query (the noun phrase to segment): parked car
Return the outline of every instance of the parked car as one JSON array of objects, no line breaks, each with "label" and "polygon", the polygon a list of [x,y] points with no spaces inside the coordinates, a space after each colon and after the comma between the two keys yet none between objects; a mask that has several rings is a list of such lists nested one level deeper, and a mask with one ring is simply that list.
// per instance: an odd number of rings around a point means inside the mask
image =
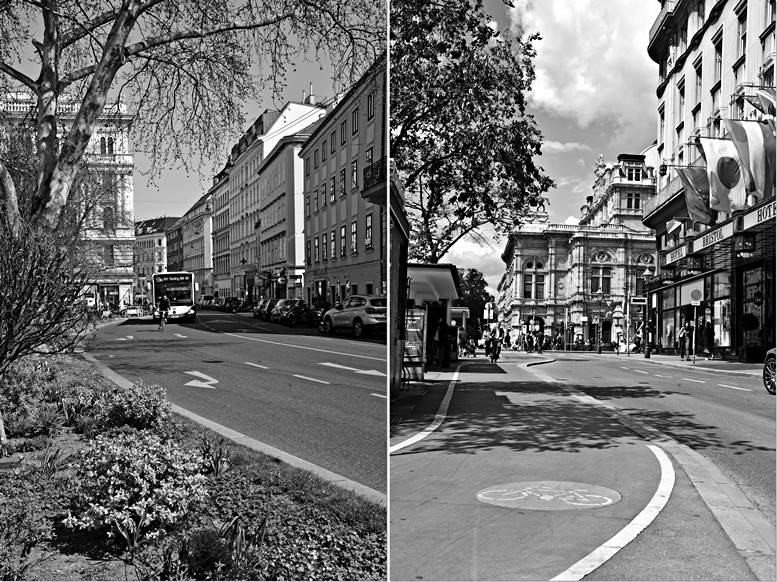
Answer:
[{"label": "parked car", "polygon": [[278,300],[276,299],[268,299],[261,308],[259,312],[259,318],[266,321],[269,321],[271,312]]},{"label": "parked car", "polygon": [[285,310],[289,308],[293,299],[279,299],[272,308],[269,313],[269,321],[274,322],[280,323],[282,315]]},{"label": "parked car", "polygon": [[775,348],[772,349],[768,350],[764,364],[762,375],[765,388],[770,394],[775,395]]},{"label": "parked car", "polygon": [[255,306],[255,302],[251,300],[245,300],[243,301],[242,301],[240,306],[239,311],[244,312],[251,312]]},{"label": "parked car", "polygon": [[364,335],[386,326],[387,298],[383,296],[351,295],[344,302],[336,304],[334,308],[327,311],[323,316],[322,329],[327,334],[334,333],[337,329],[348,328],[352,330],[355,337],[363,337]]},{"label": "parked car", "polygon": [[200,308],[206,309],[212,307],[215,299],[213,295],[201,295],[198,301]]},{"label": "parked car", "polygon": [[299,323],[306,324],[316,325],[318,320],[318,314],[313,310],[301,299],[292,299],[280,315],[280,322],[292,327]]},{"label": "parked car", "polygon": [[260,299],[257,303],[252,310],[253,317],[256,319],[260,319],[262,310],[265,306],[270,300],[268,299]]},{"label": "parked car", "polygon": [[227,297],[221,306],[221,310],[228,312],[235,313],[240,309],[241,302],[238,298],[234,297]]}]

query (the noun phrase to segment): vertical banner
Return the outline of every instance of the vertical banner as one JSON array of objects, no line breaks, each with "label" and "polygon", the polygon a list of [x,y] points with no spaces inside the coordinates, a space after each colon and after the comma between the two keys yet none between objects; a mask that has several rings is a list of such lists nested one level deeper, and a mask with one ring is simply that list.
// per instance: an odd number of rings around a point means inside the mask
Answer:
[{"label": "vertical banner", "polygon": [[407,309],[405,314],[406,338],[404,345],[404,350],[403,365],[407,370],[408,378],[412,380],[423,380],[423,373],[425,357],[425,318],[426,312],[422,309]]}]

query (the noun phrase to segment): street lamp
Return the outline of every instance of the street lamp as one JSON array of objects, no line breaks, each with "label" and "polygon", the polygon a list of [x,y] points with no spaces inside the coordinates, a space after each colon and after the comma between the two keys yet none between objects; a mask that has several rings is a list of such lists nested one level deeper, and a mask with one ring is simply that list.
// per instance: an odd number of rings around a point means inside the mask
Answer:
[{"label": "street lamp", "polygon": [[604,292],[600,289],[595,293],[598,306],[597,335],[597,353],[601,355],[601,345],[602,335],[601,331],[602,327],[602,305],[604,301]]},{"label": "street lamp", "polygon": [[[651,328],[649,316],[649,301],[646,301],[644,308],[643,331],[644,329],[644,357],[648,360],[651,356],[651,348],[650,343]],[[645,296],[649,298],[649,294],[647,291],[647,284],[654,274],[648,265],[643,274],[643,278],[645,282]]]},{"label": "street lamp", "polygon": [[243,270],[243,300],[246,300],[246,276],[245,265],[248,261],[243,257],[240,262],[242,270]]}]

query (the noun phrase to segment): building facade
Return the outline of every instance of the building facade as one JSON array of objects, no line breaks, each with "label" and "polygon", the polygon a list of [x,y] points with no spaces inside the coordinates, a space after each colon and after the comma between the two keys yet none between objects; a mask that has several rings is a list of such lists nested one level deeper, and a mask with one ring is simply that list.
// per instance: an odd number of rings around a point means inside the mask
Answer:
[{"label": "building facade", "polygon": [[[85,216],[81,236],[86,255],[95,267],[95,277],[88,293],[96,300],[115,305],[131,304],[133,279],[132,256],[134,236],[134,184],[133,180],[134,160],[129,134],[130,115],[121,101],[116,107],[107,108],[98,122],[84,154],[80,174],[81,188],[72,190],[66,211]],[[14,131],[28,132],[30,112],[36,105],[36,98],[27,92],[19,91],[0,96],[0,137],[7,137]],[[74,119],[80,103],[61,97],[57,106],[61,133]]]},{"label": "building facade", "polygon": [[273,150],[282,138],[300,131],[314,122],[325,114],[325,107],[316,104],[315,96],[311,95],[305,99],[305,103],[288,103],[279,111],[265,111],[233,147],[230,157],[232,165],[229,172],[229,240],[230,258],[229,265],[231,281],[230,292],[241,299],[254,300],[258,299],[254,286],[258,272],[258,248],[256,242],[256,227],[259,219],[261,202],[264,198],[259,179],[259,169],[266,156]]},{"label": "building facade", "polygon": [[541,331],[558,348],[593,348],[630,342],[641,332],[640,323],[643,316],[640,300],[644,300],[644,273],[655,266],[655,240],[653,232],[641,224],[641,204],[654,193],[655,147],[638,154],[621,154],[616,163],[606,163],[601,155],[595,166],[593,192],[582,206],[580,220],[568,220],[566,224],[549,224],[544,201],[535,207],[527,222],[509,236],[502,258],[507,268],[498,287],[497,308],[498,320],[505,324],[513,339],[523,343],[527,336]]},{"label": "building facade", "polygon": [[[375,177],[382,181],[384,192],[386,181],[385,59],[378,59],[327,115],[300,152],[304,167],[305,298],[312,305],[324,303],[334,304],[351,294],[387,294],[385,205],[377,204],[364,194],[375,186]],[[375,175],[363,173],[369,167]]]},{"label": "building facade", "polygon": [[195,302],[201,295],[213,294],[214,284],[213,274],[212,201],[212,195],[210,191],[200,198],[184,215],[181,220],[183,265],[183,271],[192,272],[197,287]]},{"label": "building facade", "polygon": [[229,180],[229,172],[232,166],[229,161],[213,179],[213,184],[209,192],[211,196],[213,211],[212,216],[213,278],[214,284],[213,295],[218,299],[223,299],[231,295],[230,237]]},{"label": "building facade", "polygon": [[[775,0],[711,1],[689,0],[664,3],[649,35],[648,55],[659,64],[657,120],[658,149],[662,173],[656,193],[645,205],[643,223],[656,230],[656,249],[659,255],[658,271],[649,285],[652,348],[669,353],[678,351],[677,331],[685,321],[692,324],[696,354],[745,361],[762,361],[766,350],[775,345],[774,281],[775,245],[774,194],[774,128]],[[741,155],[731,132],[737,127],[754,129],[763,135],[760,154]],[[719,180],[721,164],[711,163],[718,149],[729,147],[732,168],[738,170],[738,179],[730,182]],[[686,176],[699,171],[702,180],[692,185]],[[772,101],[770,106],[760,101],[759,93]]]},{"label": "building facade", "polygon": [[151,274],[168,271],[168,245],[167,234],[179,221],[181,217],[161,217],[135,222],[135,238],[133,263],[136,289],[146,291],[151,283]]},{"label": "building facade", "polygon": [[167,270],[174,272],[184,270],[182,230],[182,218],[172,226],[166,233],[167,239]]}]

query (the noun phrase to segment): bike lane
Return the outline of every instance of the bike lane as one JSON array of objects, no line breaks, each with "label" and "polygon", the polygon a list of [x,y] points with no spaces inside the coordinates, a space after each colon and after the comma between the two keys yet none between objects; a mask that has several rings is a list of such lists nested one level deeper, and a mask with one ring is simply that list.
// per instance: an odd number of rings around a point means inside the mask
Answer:
[{"label": "bike lane", "polygon": [[[443,423],[423,440],[393,453],[390,459],[391,545],[391,578],[398,580],[428,579],[445,580],[548,580],[562,573],[618,535],[653,502],[665,473],[648,443],[609,415],[573,398],[556,386],[539,381],[518,365],[467,364],[461,370]],[[442,399],[446,388],[435,384],[392,432],[391,445],[395,446],[430,423]],[[724,555],[707,557],[697,570],[711,574],[723,569],[735,579],[753,579],[746,566],[731,559],[732,547],[721,531],[705,529],[704,546]],[[671,494],[682,503],[684,520],[714,522],[699,498],[694,499],[686,479],[680,474],[678,481],[684,492]],[[639,580],[642,560],[655,564],[657,555],[638,551],[604,574]],[[680,546],[679,560],[687,560],[688,549]],[[652,550],[672,551],[660,541]],[[597,569],[585,579],[597,579]],[[665,579],[678,579],[667,573]]]}]

